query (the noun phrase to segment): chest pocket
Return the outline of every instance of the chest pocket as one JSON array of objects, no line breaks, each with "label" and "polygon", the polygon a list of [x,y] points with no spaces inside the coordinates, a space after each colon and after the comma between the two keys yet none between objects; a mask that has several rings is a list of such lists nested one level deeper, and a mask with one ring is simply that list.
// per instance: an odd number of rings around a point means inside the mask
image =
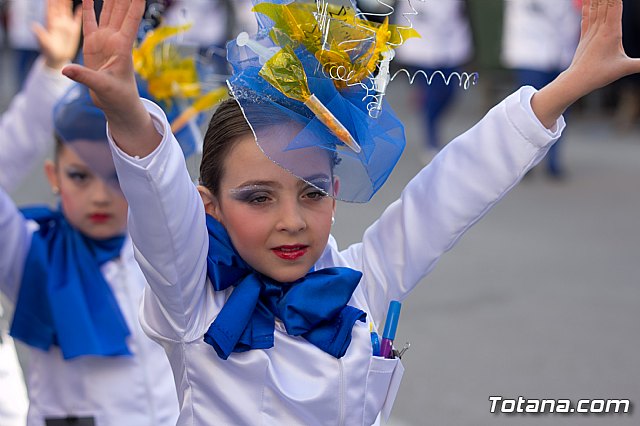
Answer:
[{"label": "chest pocket", "polygon": [[372,425],[376,420],[379,413],[382,413],[384,420],[388,420],[391,410],[399,389],[404,370],[401,360],[397,358],[393,359],[387,359],[377,356],[372,356],[367,377],[364,416],[364,425]]}]

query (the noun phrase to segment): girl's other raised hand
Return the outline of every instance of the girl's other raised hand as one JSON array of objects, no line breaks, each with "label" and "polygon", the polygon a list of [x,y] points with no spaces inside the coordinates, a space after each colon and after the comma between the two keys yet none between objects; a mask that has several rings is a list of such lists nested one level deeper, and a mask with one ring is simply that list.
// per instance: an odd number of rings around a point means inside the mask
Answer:
[{"label": "girl's other raised hand", "polygon": [[65,65],[73,60],[76,54],[80,38],[81,24],[81,9],[77,8],[74,14],[72,10],[72,0],[47,0],[46,9],[46,18],[45,27],[38,23],[34,23],[33,30],[38,41],[47,66],[54,69],[60,69]]},{"label": "girl's other raised hand", "polygon": [[559,77],[535,95],[532,102],[534,111],[543,124],[549,128],[553,126],[558,118],[569,106],[582,97],[625,76],[636,73],[640,73],[640,59],[632,59],[625,53],[622,43],[622,18],[623,4],[622,0],[582,0],[582,11],[581,37],[572,62],[568,69],[562,73]]},{"label": "girl's other raised hand", "polygon": [[145,0],[104,0],[99,23],[96,18],[93,0],[83,0],[82,6],[83,16],[83,31],[84,39],[83,48],[84,66],[73,64],[64,68],[63,73],[68,77],[87,86],[90,90],[94,103],[105,112],[111,133],[118,146],[131,155],[146,156],[158,145],[160,138],[154,127],[149,114],[140,100],[136,84],[133,64],[132,53],[140,22],[145,10]]}]

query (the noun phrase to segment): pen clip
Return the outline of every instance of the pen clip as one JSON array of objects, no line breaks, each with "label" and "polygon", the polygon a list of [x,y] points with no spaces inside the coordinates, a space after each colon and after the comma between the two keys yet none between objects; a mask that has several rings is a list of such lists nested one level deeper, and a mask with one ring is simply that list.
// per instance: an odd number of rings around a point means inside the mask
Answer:
[{"label": "pen clip", "polygon": [[393,349],[393,353],[394,357],[401,359],[405,352],[409,349],[411,345],[410,342],[407,341],[404,345],[399,351],[395,349]]}]

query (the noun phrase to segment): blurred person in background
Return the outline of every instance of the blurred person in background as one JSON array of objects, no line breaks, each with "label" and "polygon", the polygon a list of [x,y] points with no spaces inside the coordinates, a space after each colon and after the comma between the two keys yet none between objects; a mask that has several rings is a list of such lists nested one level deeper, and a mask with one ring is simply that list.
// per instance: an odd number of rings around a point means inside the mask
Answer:
[{"label": "blurred person in background", "polygon": [[16,89],[17,91],[23,85],[28,72],[35,61],[39,54],[39,47],[38,42],[32,29],[35,22],[43,26],[45,19],[45,0],[9,0],[7,6],[7,30],[8,44],[14,52],[15,61]]},{"label": "blurred person in background", "polygon": [[251,11],[253,5],[251,0],[233,0],[234,26],[233,34],[237,34],[243,31],[253,35],[257,30],[257,25],[256,20]]},{"label": "blurred person in background", "polygon": [[[426,165],[442,147],[443,143],[440,128],[442,119],[454,99],[456,91],[461,90],[461,81],[456,75],[462,66],[471,60],[474,51],[472,33],[465,0],[439,0],[437,4],[429,2],[414,1],[397,3],[396,24],[402,26],[410,25],[407,18],[422,37],[418,39],[411,39],[397,49],[396,60],[403,65],[412,76],[421,69],[426,75],[419,74],[415,76],[412,88],[417,99],[418,105],[426,126],[426,138],[422,155],[422,160]],[[412,14],[412,6],[418,14]],[[406,20],[402,14],[406,14]]]},{"label": "blurred person in background", "polygon": [[178,26],[188,24],[192,24],[191,28],[182,35],[181,44],[197,46],[201,49],[206,50],[206,54],[216,63],[217,72],[223,75],[227,75],[225,43],[232,38],[233,23],[232,14],[233,5],[231,0],[172,0],[164,13],[162,24],[166,26]]},{"label": "blurred person in background", "polygon": [[[62,67],[69,63],[75,55],[75,48],[69,48],[70,41],[78,43],[80,28],[79,13],[73,23],[70,10],[58,10],[50,14],[46,28],[38,28],[34,35],[42,55],[36,59],[29,73],[24,79],[24,87],[12,100],[7,111],[0,115],[0,189],[9,192],[15,190],[18,182],[31,170],[33,164],[42,157],[53,132],[52,110],[55,103],[73,83],[61,74]],[[13,341],[5,329],[4,322],[0,326],[0,426],[25,426],[28,407],[27,392]],[[0,317],[4,314],[0,305]]]},{"label": "blurred person in background", "polygon": [[[570,64],[579,41],[581,16],[580,11],[581,1],[571,0],[505,0],[504,28],[502,44],[502,59],[504,66],[514,70],[518,86],[529,85],[539,90],[552,81]],[[562,179],[567,175],[559,153],[562,142],[562,138],[548,151],[545,168],[548,175],[555,179]]]}]

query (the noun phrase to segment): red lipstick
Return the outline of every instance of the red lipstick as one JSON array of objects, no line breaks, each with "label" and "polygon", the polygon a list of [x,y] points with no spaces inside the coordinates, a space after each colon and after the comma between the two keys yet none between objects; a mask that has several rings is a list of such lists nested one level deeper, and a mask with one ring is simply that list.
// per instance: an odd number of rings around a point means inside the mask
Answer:
[{"label": "red lipstick", "polygon": [[95,213],[90,215],[89,214],[89,219],[94,223],[103,223],[107,221],[111,218],[111,215],[104,213]]},{"label": "red lipstick", "polygon": [[284,245],[272,249],[274,254],[282,259],[287,260],[295,260],[305,255],[309,247],[305,245]]}]

